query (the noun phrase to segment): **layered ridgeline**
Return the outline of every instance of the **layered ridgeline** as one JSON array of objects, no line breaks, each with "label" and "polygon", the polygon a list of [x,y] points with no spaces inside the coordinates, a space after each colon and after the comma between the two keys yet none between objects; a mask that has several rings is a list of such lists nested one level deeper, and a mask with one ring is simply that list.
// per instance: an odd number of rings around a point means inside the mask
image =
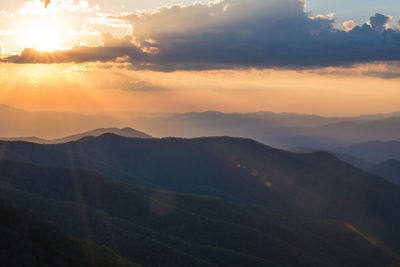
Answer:
[{"label": "layered ridgeline", "polygon": [[375,141],[370,141],[357,144],[349,146],[335,148],[334,151],[338,151],[342,153],[346,153],[373,163],[378,164],[388,160],[395,159],[400,160],[400,141],[389,141],[385,142],[381,141]]},{"label": "layered ridgeline", "polygon": [[[110,247],[128,259],[149,266],[203,265],[234,266],[381,266],[399,261],[400,236],[399,229],[400,188],[377,176],[368,174],[341,161],[327,153],[296,154],[275,149],[250,140],[226,137],[193,139],[136,139],[107,134],[99,137],[88,137],[76,142],[57,145],[42,145],[20,142],[3,142],[0,149],[3,160],[0,168],[1,195],[21,206],[25,206],[57,224],[70,234]],[[149,190],[136,185],[154,188]],[[174,192],[204,196],[185,195]]]},{"label": "layered ridgeline", "polygon": [[15,137],[36,136],[41,138],[32,137],[24,140],[43,143],[43,139],[54,139],[91,129],[128,126],[140,129],[154,136],[174,136],[186,138],[208,136],[221,136],[225,135],[249,138],[277,147],[288,149],[296,146],[300,146],[324,149],[328,149],[355,144],[372,140],[400,140],[400,113],[369,115],[354,117],[324,117],[316,115],[289,113],[257,112],[253,113],[224,113],[210,111],[178,114],[174,113],[135,113],[125,112],[94,114],[86,114],[55,112],[30,112],[0,104],[0,137]]},{"label": "layered ridgeline", "polygon": [[[394,141],[384,142],[380,141],[371,141],[367,142],[349,146],[333,148],[331,153],[332,153],[340,159],[354,166],[369,172],[379,175],[396,184],[400,184],[400,141]],[[319,150],[302,147],[294,147],[290,151],[298,153],[311,153]]]},{"label": "layered ridgeline", "polygon": [[5,141],[22,141],[43,144],[57,144],[75,141],[79,140],[85,137],[89,137],[91,136],[96,137],[104,134],[109,133],[115,134],[121,136],[133,138],[152,138],[151,136],[144,133],[128,127],[124,128],[101,128],[69,136],[61,138],[55,139],[46,139],[35,137],[24,137],[4,138],[0,138],[0,140]]},{"label": "layered ridgeline", "polygon": [[0,258],[2,266],[13,267],[75,267],[107,267],[111,266],[120,267],[130,267],[139,266],[123,259],[108,249],[88,242],[82,242],[72,238],[63,233],[56,227],[27,210],[15,206],[4,199],[0,199]]}]

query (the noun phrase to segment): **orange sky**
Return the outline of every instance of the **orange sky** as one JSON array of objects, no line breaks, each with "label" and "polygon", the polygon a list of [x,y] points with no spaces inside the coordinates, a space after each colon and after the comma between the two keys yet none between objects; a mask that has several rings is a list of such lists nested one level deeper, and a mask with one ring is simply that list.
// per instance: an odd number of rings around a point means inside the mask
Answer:
[{"label": "orange sky", "polygon": [[310,71],[297,72],[293,71],[256,70],[226,71],[178,72],[167,73],[148,71],[133,71],[106,64],[92,64],[84,65],[60,64],[58,65],[8,65],[2,68],[0,74],[0,83],[2,87],[0,94],[0,103],[31,110],[91,112],[116,111],[181,112],[193,111],[216,110],[228,112],[247,112],[265,110],[284,112],[315,113],[325,115],[354,115],[364,113],[373,113],[398,111],[400,106],[400,91],[398,87],[399,80],[359,76],[360,68],[351,70],[346,69],[345,74],[340,74],[340,69],[329,69],[336,74],[324,75],[316,74]]},{"label": "orange sky", "polygon": [[[348,67],[315,68],[303,71],[270,69],[256,70],[247,68],[246,57],[243,65],[230,65],[226,68],[232,70],[186,71],[135,71],[135,60],[127,60],[128,56],[119,59],[118,54],[110,60],[93,59],[84,64],[26,64],[0,63],[0,103],[29,110],[91,112],[121,111],[162,112],[183,112],[213,110],[228,112],[248,112],[264,110],[283,112],[312,113],[331,116],[400,111],[400,93],[399,86],[400,68],[398,63],[373,63]],[[132,10],[130,19],[121,19],[126,13],[114,14],[91,1],[52,0],[47,9],[41,0],[17,0],[13,8],[5,9],[0,13],[0,43],[3,59],[13,55],[19,55],[28,46],[44,53],[67,51],[73,47],[106,48],[110,51],[130,48],[129,53],[152,55],[158,53],[157,40],[152,40],[153,35],[164,41],[163,31],[174,34],[202,32],[203,28],[197,28],[200,23],[206,29],[231,31],[231,24],[237,28],[235,8],[230,15],[231,5],[227,4],[221,9],[221,4],[184,6],[141,12]],[[374,25],[369,22],[370,30],[383,32],[391,26],[395,35],[400,32],[393,17],[376,14],[375,21],[382,20],[381,24]],[[293,15],[274,0],[251,0],[252,5],[257,6],[272,17],[276,12],[270,12],[269,1],[284,17]],[[308,22],[333,25],[334,14],[322,15],[306,13]],[[257,16],[257,8],[244,6],[242,20],[252,25],[252,12]],[[220,17],[209,22],[201,20],[203,10],[208,9],[218,12]],[[164,18],[170,19],[170,15],[179,22],[172,22],[164,27]],[[304,11],[294,6],[294,16],[302,15]],[[235,3],[237,9],[242,10],[241,1],[225,0]],[[218,67],[219,61],[210,63],[209,69],[213,69],[214,63]],[[170,62],[161,62],[162,67],[168,67]],[[287,2],[291,5],[299,1],[294,0]],[[199,13],[198,17],[186,16]],[[346,21],[354,26],[354,21]],[[185,65],[185,61],[176,64]]]}]

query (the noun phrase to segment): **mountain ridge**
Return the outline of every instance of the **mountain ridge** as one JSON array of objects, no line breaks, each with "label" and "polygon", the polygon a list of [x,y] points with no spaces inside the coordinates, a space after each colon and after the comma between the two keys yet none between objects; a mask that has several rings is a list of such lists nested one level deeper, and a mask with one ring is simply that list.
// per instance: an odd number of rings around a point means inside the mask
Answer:
[{"label": "mountain ridge", "polygon": [[387,179],[397,185],[400,185],[400,160],[396,159],[391,159],[376,165],[370,167],[369,171],[376,174],[386,178]]},{"label": "mountain ridge", "polygon": [[[332,117],[309,114],[299,114],[287,112],[277,113],[266,111],[243,113],[225,113],[216,111],[184,113],[145,113],[123,112],[107,112],[96,114],[85,114],[62,112],[28,112],[20,109],[6,108],[0,111],[0,124],[4,127],[0,128],[0,136],[7,137],[35,136],[45,139],[57,139],[64,136],[68,136],[98,128],[116,127],[120,128],[126,126],[136,128],[157,137],[170,136],[189,138],[205,136],[218,136],[225,135],[249,138],[277,147],[288,149],[295,146],[318,147],[325,149],[343,145],[350,145],[374,139],[380,139],[384,140],[397,139],[400,125],[398,113],[381,114],[350,117]],[[374,131],[370,131],[368,124],[373,125]],[[377,121],[380,126],[375,127]]]},{"label": "mountain ridge", "polygon": [[41,144],[57,144],[70,142],[77,141],[86,137],[96,137],[104,134],[109,133],[126,137],[137,138],[152,138],[152,136],[146,134],[129,127],[121,128],[117,128],[100,128],[85,132],[61,138],[53,139],[44,139],[36,137],[26,137],[4,138],[0,138],[0,140],[5,141],[20,141],[36,143]]},{"label": "mountain ridge", "polygon": [[[110,134],[106,134],[98,137],[88,138],[68,143],[55,145],[41,145],[19,142],[1,142],[0,147],[4,148],[3,158],[50,166],[93,170],[115,180],[159,190],[166,190],[188,194],[205,195],[239,203],[261,205],[276,211],[291,213],[313,218],[341,220],[351,224],[362,232],[374,235],[390,247],[400,247],[400,234],[395,231],[400,218],[393,209],[400,206],[400,189],[377,175],[369,174],[342,161],[327,152],[319,152],[308,154],[298,154],[269,147],[253,140],[228,137],[215,137],[191,139],[170,138],[156,139],[142,139],[128,138]],[[379,220],[379,226],[373,222]],[[386,225],[382,231],[380,225]]]},{"label": "mountain ridge", "polygon": [[396,159],[400,160],[400,141],[394,140],[383,141],[379,140],[371,140],[369,141],[360,143],[349,146],[336,148],[335,151],[338,151],[356,156],[377,164],[392,159]]}]

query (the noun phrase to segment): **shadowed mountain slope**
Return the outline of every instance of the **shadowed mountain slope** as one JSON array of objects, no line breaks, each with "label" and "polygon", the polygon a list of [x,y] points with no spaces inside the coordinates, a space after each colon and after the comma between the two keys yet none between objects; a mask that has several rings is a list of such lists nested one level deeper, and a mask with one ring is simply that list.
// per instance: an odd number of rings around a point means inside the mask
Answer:
[{"label": "shadowed mountain slope", "polygon": [[[363,170],[369,170],[374,164],[367,161],[361,158],[359,158],[349,154],[340,153],[336,153],[327,151],[329,153],[331,153],[338,158],[343,161],[355,167],[359,168]],[[290,152],[299,153],[314,153],[319,151],[321,150],[302,147],[295,147],[289,150]]]},{"label": "shadowed mountain slope", "polygon": [[400,205],[400,189],[384,179],[374,175],[368,174],[341,161],[328,153],[320,152],[308,154],[298,154],[271,148],[251,140],[225,137],[190,139],[139,139],[122,137],[110,134],[97,137],[89,137],[76,142],[57,145],[41,145],[19,142],[1,143],[3,157],[16,160],[46,165],[91,169],[112,178],[134,184],[185,193],[213,196],[240,203],[257,204],[279,212],[288,212],[318,219],[332,219],[351,224],[362,232],[372,236],[387,246],[397,251],[400,246],[400,233],[396,230],[400,220],[398,212]]},{"label": "shadowed mountain slope", "polygon": [[15,206],[3,199],[0,199],[0,258],[2,266],[13,267],[47,267],[86,267],[90,266],[97,267],[107,267],[111,266],[120,267],[129,267],[138,266],[121,258],[108,249],[99,247],[92,243],[82,242],[72,238],[63,233],[56,227],[27,210]]},{"label": "shadowed mountain slope", "polygon": [[400,161],[392,159],[376,165],[370,168],[370,171],[387,179],[395,184],[400,185]]},{"label": "shadowed mountain slope", "polygon": [[396,262],[395,256],[366,240],[357,232],[355,227],[336,220],[311,219],[274,211],[260,206],[245,206],[223,201],[219,199],[202,196],[185,195],[162,190],[150,190],[127,184],[123,184],[86,170],[46,167],[4,160],[0,163],[0,195],[11,201],[30,209],[58,225],[72,235],[111,247],[123,256],[146,266],[341,266],[379,266]]}]

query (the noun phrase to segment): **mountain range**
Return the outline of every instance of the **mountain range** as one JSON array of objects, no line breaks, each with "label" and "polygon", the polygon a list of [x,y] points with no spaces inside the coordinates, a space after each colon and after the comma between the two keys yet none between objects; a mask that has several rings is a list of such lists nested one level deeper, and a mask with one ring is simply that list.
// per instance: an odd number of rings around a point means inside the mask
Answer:
[{"label": "mountain range", "polygon": [[[349,146],[338,147],[325,150],[328,151],[340,159],[354,166],[369,172],[377,174],[396,184],[400,183],[400,141],[390,141],[386,142],[380,141],[371,141]],[[324,150],[322,149],[299,147],[295,147],[289,150],[298,153],[311,153],[317,151]]]},{"label": "mountain range", "polygon": [[341,147],[336,148],[335,151],[339,151],[343,153],[347,153],[363,159],[370,162],[377,164],[392,159],[396,159],[400,160],[400,141],[396,141],[392,140],[387,142],[383,141],[374,140],[370,141],[352,145],[351,146]]},{"label": "mountain range", "polygon": [[166,137],[171,136],[189,138],[208,136],[233,136],[253,139],[268,145],[285,149],[289,149],[296,146],[311,147],[326,149],[352,145],[373,140],[389,141],[394,140],[400,140],[400,117],[399,113],[369,115],[350,117],[325,117],[316,115],[289,113],[275,113],[266,111],[250,113],[225,113],[213,111],[188,113],[147,113],[113,112],[97,114],[84,114],[61,112],[31,112],[6,106],[0,104],[0,122],[3,127],[0,130],[0,137],[7,138],[35,136],[28,141],[38,142],[42,139],[58,139],[80,132],[85,132],[99,128],[119,128],[130,127],[141,130],[155,137]]},{"label": "mountain range", "polygon": [[400,139],[400,120],[399,113],[356,116],[358,117],[324,117],[315,115],[286,113],[261,112],[251,113],[241,113],[199,112],[201,113],[169,114],[154,116],[133,116],[128,120],[133,125],[156,136],[173,136],[189,138],[207,136],[234,136],[253,139],[266,144],[286,149],[297,146],[316,147],[325,149],[340,146],[346,146],[372,140],[380,140],[387,141]]},{"label": "mountain range", "polygon": [[128,127],[122,129],[116,128],[101,128],[89,131],[82,133],[69,136],[63,138],[53,139],[43,139],[36,137],[24,137],[4,138],[0,138],[0,140],[5,141],[22,141],[35,143],[42,144],[54,144],[65,143],[69,142],[76,141],[85,137],[95,136],[94,137],[109,133],[121,136],[135,138],[152,138],[151,136],[139,131],[133,129]]},{"label": "mountain range", "polygon": [[[59,266],[91,266],[101,259],[105,266],[132,266],[138,264],[149,266],[386,266],[400,262],[400,234],[396,228],[400,223],[398,212],[400,205],[400,149],[399,140],[400,118],[398,113],[370,115],[345,118],[332,118],[303,114],[262,112],[229,114],[217,112],[175,114],[153,113],[125,113],[85,114],[42,112],[29,112],[0,105],[0,122],[4,126],[0,130],[0,154],[0,196],[7,210],[0,224],[10,242],[30,244],[26,247],[11,247],[4,255],[20,255],[22,249],[41,266],[58,266],[43,259],[46,254],[58,255],[58,248],[49,249],[50,244],[61,242],[71,259],[83,259],[73,264],[66,262]],[[38,235],[47,237],[42,240],[10,227],[7,217],[24,225],[46,225],[52,234],[46,236],[46,227],[36,226]],[[8,266],[19,266],[19,258],[15,257]],[[19,213],[18,217],[7,215],[10,210]],[[174,136],[178,137],[155,138],[151,136]],[[142,129],[150,134],[135,130],[131,127]],[[27,233],[35,231],[25,226]],[[78,255],[93,255],[87,258]],[[13,136],[33,136],[17,138]]]},{"label": "mountain range", "polygon": [[110,134],[95,137],[86,137],[77,141],[61,144],[45,145],[22,142],[1,142],[0,195],[16,204],[29,209],[56,224],[69,234],[107,246],[129,260],[147,266],[190,266],[319,266],[380,266],[399,262],[400,233],[396,230],[400,220],[397,212],[400,207],[400,188],[380,177],[362,171],[325,152],[302,154],[279,150],[248,139],[221,137],[190,139],[168,138],[158,139],[129,138]]}]

